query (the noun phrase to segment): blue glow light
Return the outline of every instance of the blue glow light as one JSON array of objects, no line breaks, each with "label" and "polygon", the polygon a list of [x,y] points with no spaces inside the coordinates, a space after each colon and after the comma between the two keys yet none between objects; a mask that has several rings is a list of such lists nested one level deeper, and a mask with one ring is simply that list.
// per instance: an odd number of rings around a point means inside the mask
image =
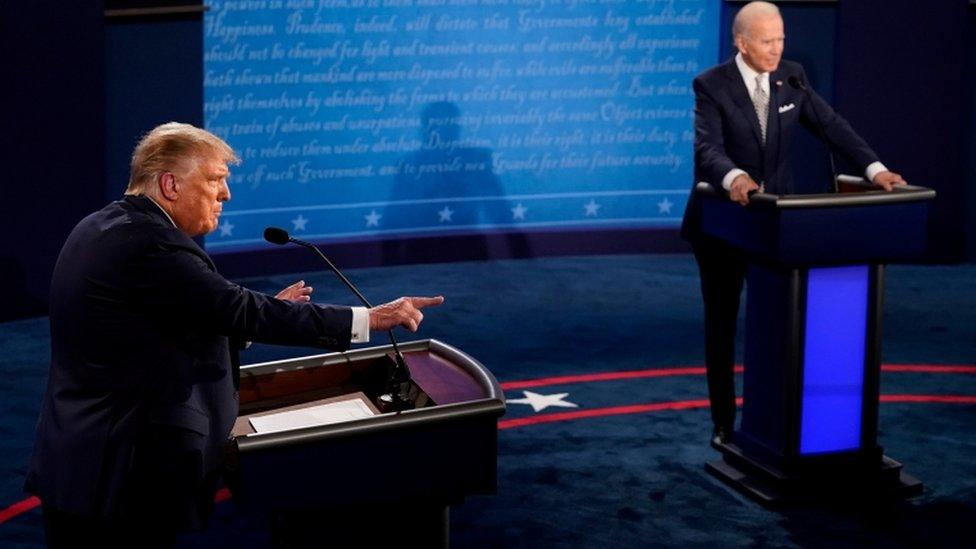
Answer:
[{"label": "blue glow light", "polygon": [[853,450],[860,446],[865,357],[865,347],[868,307],[868,265],[810,269],[807,280],[806,330],[804,340],[804,352],[800,455]]}]

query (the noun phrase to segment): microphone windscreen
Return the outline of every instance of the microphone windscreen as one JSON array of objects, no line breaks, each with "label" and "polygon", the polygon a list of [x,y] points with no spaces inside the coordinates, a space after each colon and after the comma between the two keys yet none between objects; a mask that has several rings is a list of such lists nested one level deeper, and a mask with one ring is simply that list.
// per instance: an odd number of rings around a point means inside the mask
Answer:
[{"label": "microphone windscreen", "polygon": [[801,79],[795,75],[791,75],[788,79],[788,82],[793,88],[805,91],[806,87],[802,79]]},{"label": "microphone windscreen", "polygon": [[264,232],[264,239],[269,242],[274,244],[281,245],[287,244],[290,239],[289,234],[286,230],[276,227],[267,227]]}]

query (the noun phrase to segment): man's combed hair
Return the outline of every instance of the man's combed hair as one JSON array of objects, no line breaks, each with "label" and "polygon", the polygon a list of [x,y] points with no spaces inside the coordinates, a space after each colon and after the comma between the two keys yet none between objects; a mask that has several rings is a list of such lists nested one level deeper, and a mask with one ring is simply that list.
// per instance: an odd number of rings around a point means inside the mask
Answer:
[{"label": "man's combed hair", "polygon": [[145,135],[136,146],[131,159],[129,183],[125,194],[130,195],[152,194],[149,188],[164,172],[185,169],[193,169],[200,160],[215,157],[232,164],[238,164],[240,160],[231,147],[217,136],[207,131],[185,123],[170,122],[156,127]]},{"label": "man's combed hair", "polygon": [[761,16],[774,16],[781,17],[780,10],[776,5],[769,2],[761,1],[757,0],[749,3],[741,9],[736,15],[733,22],[732,31],[733,40],[736,36],[745,34],[750,22],[754,17]]}]

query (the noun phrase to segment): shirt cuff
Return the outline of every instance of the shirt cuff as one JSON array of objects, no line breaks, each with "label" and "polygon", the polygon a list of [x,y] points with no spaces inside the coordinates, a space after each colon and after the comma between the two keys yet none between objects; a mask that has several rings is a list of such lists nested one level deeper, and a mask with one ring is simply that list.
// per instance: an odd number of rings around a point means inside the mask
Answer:
[{"label": "shirt cuff", "polygon": [[351,343],[369,343],[369,315],[367,307],[351,307],[352,313]]},{"label": "shirt cuff", "polygon": [[871,164],[866,168],[865,173],[868,181],[872,183],[876,175],[880,173],[885,171],[889,171],[880,161],[876,161]]},{"label": "shirt cuff", "polygon": [[722,187],[727,191],[731,191],[731,186],[733,181],[740,175],[746,174],[746,172],[740,169],[733,169],[725,175],[722,181]]}]

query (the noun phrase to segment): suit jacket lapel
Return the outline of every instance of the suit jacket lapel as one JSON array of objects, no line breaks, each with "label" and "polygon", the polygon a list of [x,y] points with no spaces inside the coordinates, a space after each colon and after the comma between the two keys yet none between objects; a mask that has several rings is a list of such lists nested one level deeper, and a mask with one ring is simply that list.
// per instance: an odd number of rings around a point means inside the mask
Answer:
[{"label": "suit jacket lapel", "polygon": [[743,114],[750,125],[752,129],[753,135],[761,149],[763,147],[762,136],[758,118],[756,114],[754,105],[741,75],[733,57],[733,59],[727,62],[725,66],[725,75],[731,81],[729,86],[730,94],[734,102]]}]

